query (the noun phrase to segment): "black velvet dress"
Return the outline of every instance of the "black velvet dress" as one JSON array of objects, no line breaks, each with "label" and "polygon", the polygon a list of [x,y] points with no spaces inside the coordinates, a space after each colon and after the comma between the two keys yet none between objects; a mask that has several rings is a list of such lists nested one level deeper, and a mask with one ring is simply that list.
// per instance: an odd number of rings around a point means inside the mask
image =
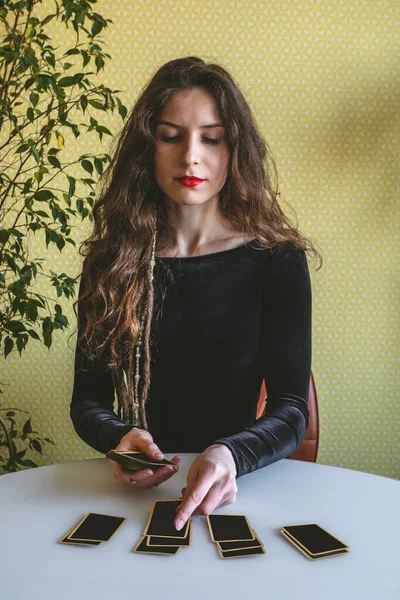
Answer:
[{"label": "black velvet dress", "polygon": [[[147,405],[148,426],[155,442],[164,453],[201,452],[212,443],[222,443],[231,450],[236,464],[238,477],[289,455],[301,444],[307,427],[308,415],[307,404],[311,362],[311,285],[305,252],[290,242],[271,249],[263,249],[251,242],[236,248],[200,256],[180,258],[156,258],[155,281],[165,277],[167,266],[173,276],[163,301],[157,299],[151,335],[151,381]],[[75,360],[75,372],[71,408],[71,416],[76,432],[87,444],[103,453],[117,446],[121,438],[132,426],[121,421],[114,411],[114,390],[111,373],[103,369],[88,369],[81,349],[77,346]],[[263,378],[265,379],[268,397],[266,415],[256,420],[256,409]]]}]

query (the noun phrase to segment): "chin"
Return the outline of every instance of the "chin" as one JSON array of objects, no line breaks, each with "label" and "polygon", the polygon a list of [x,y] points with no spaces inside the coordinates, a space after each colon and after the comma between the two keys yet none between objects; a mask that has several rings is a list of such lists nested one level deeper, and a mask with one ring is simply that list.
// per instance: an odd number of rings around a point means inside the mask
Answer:
[{"label": "chin", "polygon": [[204,204],[208,202],[213,199],[206,196],[202,196],[198,194],[197,195],[192,193],[179,195],[175,194],[166,195],[169,200],[175,204],[185,206],[195,206]]},{"label": "chin", "polygon": [[183,206],[199,206],[207,203],[209,199],[205,199],[187,198],[189,199],[185,199],[173,200],[174,203]]}]

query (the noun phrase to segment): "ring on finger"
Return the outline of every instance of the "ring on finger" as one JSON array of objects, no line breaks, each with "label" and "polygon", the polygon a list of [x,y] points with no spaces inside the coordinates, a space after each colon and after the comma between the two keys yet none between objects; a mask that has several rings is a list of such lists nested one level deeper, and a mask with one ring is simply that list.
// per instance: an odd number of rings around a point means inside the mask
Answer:
[{"label": "ring on finger", "polygon": [[159,483],[155,482],[153,485],[153,487],[158,487],[159,485]]},{"label": "ring on finger", "polygon": [[129,483],[133,485],[136,484],[136,481],[132,479],[132,473],[130,472],[128,476]]}]

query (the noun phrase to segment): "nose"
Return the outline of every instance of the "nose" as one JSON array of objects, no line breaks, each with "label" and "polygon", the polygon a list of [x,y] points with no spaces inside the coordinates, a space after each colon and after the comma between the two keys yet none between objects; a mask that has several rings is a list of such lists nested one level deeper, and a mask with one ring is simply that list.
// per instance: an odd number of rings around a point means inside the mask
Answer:
[{"label": "nose", "polygon": [[188,135],[183,143],[182,156],[182,163],[186,166],[193,164],[197,164],[200,160],[200,155],[201,151],[199,141],[193,136]]}]

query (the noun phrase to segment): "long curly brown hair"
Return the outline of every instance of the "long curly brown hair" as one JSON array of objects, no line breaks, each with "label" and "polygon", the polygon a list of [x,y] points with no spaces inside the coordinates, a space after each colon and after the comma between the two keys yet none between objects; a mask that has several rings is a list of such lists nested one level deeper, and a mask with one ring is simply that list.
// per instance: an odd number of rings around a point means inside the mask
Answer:
[{"label": "long curly brown hair", "polygon": [[[235,231],[252,236],[260,247],[270,248],[285,242],[294,242],[322,263],[321,256],[310,241],[303,236],[284,214],[279,204],[278,179],[274,161],[267,144],[257,126],[249,106],[233,77],[220,64],[208,64],[200,58],[191,56],[169,61],[158,69],[142,91],[126,120],[109,165],[102,177],[99,197],[93,208],[94,225],[92,235],[80,245],[79,253],[85,257],[81,275],[81,295],[74,305],[79,304],[78,319],[80,335],[77,339],[88,360],[96,362],[105,359],[104,368],[111,369],[118,400],[119,413],[123,420],[146,429],[146,402],[150,379],[150,332],[153,313],[155,287],[162,286],[162,281],[152,281],[155,231],[157,231],[156,251],[163,251],[176,243],[176,231],[168,220],[164,196],[155,179],[153,165],[156,125],[164,108],[174,94],[199,87],[208,91],[215,99],[225,131],[231,158],[227,179],[219,194],[220,209]],[[138,378],[137,362],[141,361],[140,386]]]}]

